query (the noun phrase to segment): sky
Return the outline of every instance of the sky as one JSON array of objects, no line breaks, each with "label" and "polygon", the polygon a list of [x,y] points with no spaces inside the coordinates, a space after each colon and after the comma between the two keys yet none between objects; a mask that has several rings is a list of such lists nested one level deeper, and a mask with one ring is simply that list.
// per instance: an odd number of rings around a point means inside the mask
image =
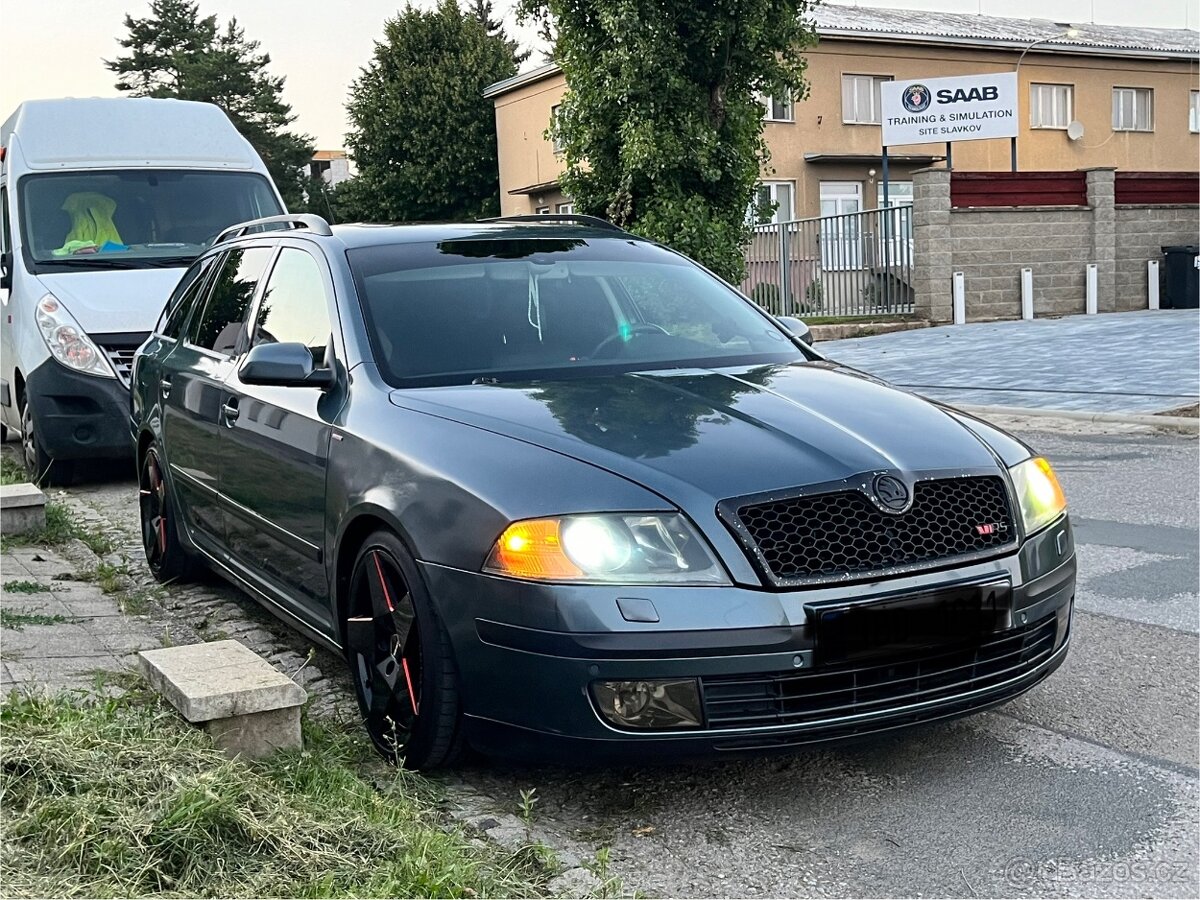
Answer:
[{"label": "sky", "polygon": [[[202,15],[216,14],[221,22],[236,15],[249,38],[258,40],[272,59],[271,73],[286,76],[284,97],[298,117],[294,129],[315,136],[319,149],[340,149],[347,128],[343,106],[352,82],[370,58],[383,25],[402,5],[394,0],[199,0]],[[116,96],[114,75],[102,63],[121,54],[117,39],[127,33],[122,23],[126,12],[140,18],[148,13],[147,0],[38,0],[30,3],[0,2],[0,28],[4,35],[4,77],[0,81],[0,118],[5,118],[22,100],[46,97]],[[1155,27],[1198,27],[1200,20],[1194,0],[907,0],[870,0],[861,6],[878,6]],[[542,63],[542,50],[533,26],[516,24],[510,0],[494,0],[496,14],[504,14],[511,36],[537,49],[525,68]],[[436,5],[436,0],[415,0],[413,5],[427,8]]]}]

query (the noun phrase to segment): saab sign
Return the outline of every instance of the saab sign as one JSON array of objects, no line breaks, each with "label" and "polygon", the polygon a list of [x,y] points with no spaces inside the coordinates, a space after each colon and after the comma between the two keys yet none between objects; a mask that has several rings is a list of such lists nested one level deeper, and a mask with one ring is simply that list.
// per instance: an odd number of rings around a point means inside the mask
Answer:
[{"label": "saab sign", "polygon": [[886,81],[881,84],[882,146],[1017,137],[1017,73],[1007,72],[986,75]]}]

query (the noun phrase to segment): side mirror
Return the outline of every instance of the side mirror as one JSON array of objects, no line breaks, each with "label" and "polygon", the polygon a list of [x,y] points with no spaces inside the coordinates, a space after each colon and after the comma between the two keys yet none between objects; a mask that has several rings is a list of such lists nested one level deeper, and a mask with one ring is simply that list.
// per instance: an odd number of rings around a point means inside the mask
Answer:
[{"label": "side mirror", "polygon": [[11,252],[5,252],[0,255],[0,289],[11,289],[12,283],[12,256]]},{"label": "side mirror", "polygon": [[332,385],[334,378],[332,368],[314,368],[312,354],[308,347],[298,342],[261,343],[251,349],[239,370],[239,377],[244,384],[291,387],[317,387],[323,389]]},{"label": "side mirror", "polygon": [[805,322],[798,318],[789,316],[777,317],[777,321],[795,337],[804,343],[811,345],[813,341],[811,331],[809,327]]}]

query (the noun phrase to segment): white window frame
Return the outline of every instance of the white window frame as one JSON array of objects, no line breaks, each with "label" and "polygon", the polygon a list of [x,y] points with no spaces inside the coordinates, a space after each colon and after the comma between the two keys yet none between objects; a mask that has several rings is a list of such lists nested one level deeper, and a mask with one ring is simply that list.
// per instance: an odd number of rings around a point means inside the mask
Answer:
[{"label": "white window frame", "polygon": [[551,207],[547,206],[540,207],[535,207],[535,214],[540,215],[549,215],[551,212]]},{"label": "white window frame", "polygon": [[1189,100],[1189,132],[1195,134],[1200,132],[1200,91],[1196,90],[1191,90]]},{"label": "white window frame", "polygon": [[[1152,133],[1154,129],[1154,88],[1114,86],[1112,91],[1113,109],[1113,121],[1112,126],[1114,131]],[[1123,121],[1122,110],[1123,104],[1121,100],[1126,94],[1133,99],[1132,112],[1132,122],[1127,124]],[[1145,106],[1147,127],[1143,128],[1137,127],[1141,106]]]},{"label": "white window frame", "polygon": [[763,120],[767,122],[790,123],[795,121],[795,105],[793,100],[789,95],[777,96],[770,96],[758,93],[757,98],[764,108]]},{"label": "white window frame", "polygon": [[[895,79],[890,75],[880,75],[860,73],[843,73],[841,79],[841,90],[842,118],[843,124],[866,125],[882,125],[881,97],[881,83]],[[858,102],[859,93],[858,82],[867,79],[870,83],[870,93],[869,108],[866,113],[867,118],[862,118]],[[847,86],[852,84],[853,110],[847,107]]]},{"label": "white window frame", "polygon": [[[782,221],[791,221],[795,219],[795,205],[796,197],[795,182],[790,180],[763,180],[756,185],[754,198],[747,213],[748,220],[754,225],[777,225]],[[767,188],[771,202],[777,204],[776,208],[766,222],[760,222],[758,218],[759,201],[760,193],[763,188]],[[786,188],[788,199],[788,217],[782,220],[779,216],[781,206],[779,192],[781,188]]]},{"label": "white window frame", "polygon": [[564,202],[556,204],[555,210],[556,214],[564,215],[575,214],[574,205],[573,201]]},{"label": "white window frame", "polygon": [[[860,269],[863,264],[863,254],[861,226],[862,218],[856,214],[864,210],[863,182],[821,181],[819,185],[819,198],[821,215],[819,236],[822,268],[827,271],[844,271]],[[825,209],[826,202],[835,204],[834,212],[827,215]],[[854,210],[842,210],[842,204],[853,200]]]},{"label": "white window frame", "polygon": [[561,154],[565,146],[557,133],[556,122],[561,104],[555,104],[551,106],[550,123],[550,128],[552,136],[552,146],[555,154]]},{"label": "white window frame", "polygon": [[1066,130],[1073,118],[1073,104],[1074,84],[1054,83],[1030,83],[1030,128],[1037,130]]}]

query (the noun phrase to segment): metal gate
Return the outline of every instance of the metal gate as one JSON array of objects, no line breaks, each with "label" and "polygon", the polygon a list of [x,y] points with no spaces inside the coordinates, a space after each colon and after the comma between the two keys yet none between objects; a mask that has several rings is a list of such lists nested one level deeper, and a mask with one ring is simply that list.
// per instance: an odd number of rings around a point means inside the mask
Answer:
[{"label": "metal gate", "polygon": [[755,226],[746,254],[747,268],[741,290],[775,315],[846,318],[912,314],[915,308],[912,281],[912,206],[901,206]]}]

